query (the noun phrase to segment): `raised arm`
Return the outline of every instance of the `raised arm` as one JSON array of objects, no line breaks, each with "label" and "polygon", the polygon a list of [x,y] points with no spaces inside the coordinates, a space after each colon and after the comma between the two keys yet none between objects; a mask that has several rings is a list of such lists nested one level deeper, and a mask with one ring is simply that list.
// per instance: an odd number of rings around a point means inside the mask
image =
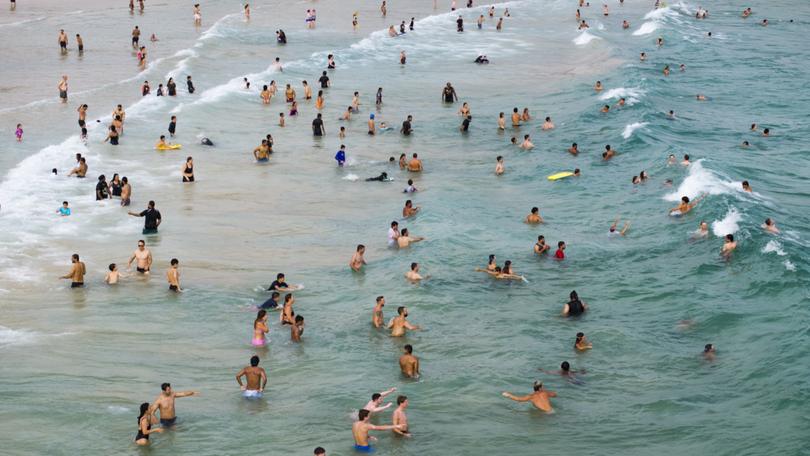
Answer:
[{"label": "raised arm", "polygon": [[195,391],[183,391],[181,392],[175,393],[175,397],[177,398],[184,397],[188,397],[198,395],[199,393]]}]

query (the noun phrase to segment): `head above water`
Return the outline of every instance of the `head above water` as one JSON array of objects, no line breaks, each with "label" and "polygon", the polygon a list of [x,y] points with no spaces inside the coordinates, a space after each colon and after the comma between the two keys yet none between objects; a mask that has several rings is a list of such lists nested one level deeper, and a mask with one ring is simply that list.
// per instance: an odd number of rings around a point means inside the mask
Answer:
[{"label": "head above water", "polygon": [[250,365],[253,367],[257,367],[260,361],[260,360],[258,356],[255,355],[250,358]]}]

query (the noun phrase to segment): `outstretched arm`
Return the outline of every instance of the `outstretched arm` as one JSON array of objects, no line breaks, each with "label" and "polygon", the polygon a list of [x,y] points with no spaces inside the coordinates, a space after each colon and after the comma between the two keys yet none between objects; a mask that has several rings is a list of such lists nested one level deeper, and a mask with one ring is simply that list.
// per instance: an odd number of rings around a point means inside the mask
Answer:
[{"label": "outstretched arm", "polygon": [[195,391],[185,391],[181,392],[175,393],[175,397],[177,398],[182,397],[188,397],[198,395],[199,393]]},{"label": "outstretched arm", "polygon": [[519,397],[507,392],[502,392],[502,396],[517,402],[525,402],[529,401],[531,397],[528,395]]}]

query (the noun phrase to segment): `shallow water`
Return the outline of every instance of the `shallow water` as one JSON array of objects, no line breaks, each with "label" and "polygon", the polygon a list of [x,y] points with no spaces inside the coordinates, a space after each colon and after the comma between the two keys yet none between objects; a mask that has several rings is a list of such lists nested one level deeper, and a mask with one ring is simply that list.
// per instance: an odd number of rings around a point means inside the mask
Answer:
[{"label": "shallow water", "polygon": [[[696,4],[682,3],[651,13],[652,1],[611,2],[607,19],[596,4],[582,11],[591,28],[586,35],[576,30],[573,2],[513,1],[502,33],[489,18],[483,31],[475,30],[475,18],[488,7],[464,10],[466,32],[455,33],[455,17],[422,0],[389,6],[388,19],[380,18],[376,1],[359,4],[361,30],[351,31],[351,9],[337,2],[252,2],[253,18],[246,24],[236,2],[203,3],[204,26],[195,31],[186,5],[148,3],[145,15],[90,1],[79,14],[58,3],[20,4],[16,12],[0,11],[0,37],[12,45],[3,58],[0,115],[0,303],[0,448],[9,454],[229,454],[265,451],[308,455],[319,444],[333,454],[351,454],[350,416],[372,393],[394,386],[409,397],[410,441],[378,433],[377,454],[616,454],[800,454],[807,446],[808,287],[807,132],[804,35],[809,9],[783,0],[754,6],[755,16],[742,20],[740,5],[724,0],[711,4],[709,20],[695,21]],[[249,360],[253,306],[267,298],[263,290],[279,270],[307,288],[297,294],[296,311],[307,318],[303,344],[293,345],[273,314],[269,349],[259,352],[271,382],[264,402],[242,401],[233,376]],[[125,264],[140,235],[142,220],[127,216],[116,200],[98,203],[91,196],[98,173],[127,175],[133,186],[133,211],[155,198],[164,219],[160,234],[146,239],[156,259],[152,278],[127,277],[115,288],[102,282],[108,263]],[[316,85],[329,52],[337,56],[324,111],[327,136],[319,141],[311,137],[312,102],[300,102],[300,115],[277,128],[278,112],[289,113],[279,93],[267,107],[257,97],[262,82],[292,83],[301,97],[301,79]],[[155,398],[163,381],[203,395],[177,401],[181,423],[174,432],[155,435],[149,451],[133,447],[138,404]],[[89,119],[106,119],[118,102],[127,107],[126,132],[117,148],[103,143],[103,127],[92,128],[87,147],[76,136],[76,104],[90,103]],[[386,295],[386,318],[402,304],[425,330],[396,341],[369,326],[375,296]],[[403,226],[428,239],[402,252],[387,250],[385,233],[408,197],[424,211]],[[502,390],[524,395],[538,378],[558,394],[551,417],[500,397]],[[472,271],[491,253],[512,262],[529,283],[500,283]],[[151,68],[139,74],[129,48],[129,32],[135,23],[161,37],[150,49]],[[471,133],[460,135],[458,105],[441,105],[439,92],[448,80],[472,109]],[[395,361],[406,342],[422,360],[423,376],[418,382],[401,379]],[[71,290],[54,277],[65,274],[74,251],[88,264],[87,289]],[[569,245],[562,263],[533,257],[531,247],[538,235]],[[536,120],[517,131],[497,132],[496,117],[528,105]],[[170,74],[178,80],[178,98],[138,97],[141,81],[163,82]],[[85,54],[60,57],[54,39],[59,28],[85,36]],[[563,320],[558,311],[574,288],[592,309],[580,320]],[[155,152],[152,146],[176,113],[181,151]],[[415,177],[387,164],[387,158],[415,152],[425,161],[425,172]],[[254,165],[250,151],[267,132],[275,137],[275,154],[267,167]],[[167,295],[164,274],[170,258],[179,257],[185,294]],[[564,360],[587,372],[578,386],[538,371],[556,368]],[[367,244],[369,267],[359,275],[345,266],[357,243]],[[666,216],[682,195],[693,197],[708,196],[684,218]],[[71,76],[71,101],[66,107],[55,103],[55,84],[61,72]],[[87,181],[66,179],[76,151],[88,157]],[[347,126],[348,168],[335,167],[339,125]],[[370,111],[396,129],[369,138],[364,127]],[[401,277],[413,260],[432,278],[415,287]],[[386,26],[416,17],[416,31],[388,39]],[[718,255],[726,231],[733,231],[740,245],[728,262]],[[197,183],[181,185],[180,169],[187,155],[194,156]],[[632,222],[626,238],[608,238],[606,229],[616,217]],[[336,121],[357,89],[362,110],[349,122]],[[580,355],[571,349],[576,331],[586,332],[595,349]],[[509,138],[529,133],[537,147],[528,153],[509,145]],[[537,205],[547,224],[534,228],[520,222]],[[544,176],[580,167],[583,177],[550,182]],[[396,132],[407,114],[413,114],[415,134],[405,139]],[[318,29],[303,29],[303,11],[318,8]],[[767,235],[758,227],[767,216],[775,219],[783,234]],[[706,342],[718,345],[718,358],[708,363],[698,355]],[[691,154],[692,166],[666,165],[667,155]],[[496,155],[504,155],[507,173],[497,179],[492,173]],[[622,97],[628,104],[603,115],[598,108]],[[602,162],[599,155],[607,143],[619,152],[611,162]],[[53,213],[66,198],[74,215],[60,219]],[[773,131],[769,139],[747,130],[753,121]],[[702,219],[713,227],[707,239],[693,236]],[[422,191],[407,197],[400,192],[410,177]],[[193,74],[198,93],[185,94],[184,74]],[[12,134],[18,121],[25,125],[25,141],[17,145]],[[364,182],[384,170],[395,179],[390,183]],[[374,92],[384,87],[384,105],[373,112]],[[630,178],[645,169],[650,181],[634,187]],[[290,44],[277,46],[274,31],[285,29]],[[557,128],[541,132],[543,117],[551,116]],[[202,134],[218,144],[213,149],[197,145]],[[478,53],[489,56],[489,66],[471,64]],[[582,152],[575,158],[564,151],[574,141]],[[271,62],[278,55],[285,69],[275,73]],[[742,192],[740,181],[749,180],[755,193]],[[601,94],[591,90],[597,78],[606,86]],[[398,65],[399,51],[407,51],[407,66]],[[239,82],[247,75],[253,84],[249,92]]]}]

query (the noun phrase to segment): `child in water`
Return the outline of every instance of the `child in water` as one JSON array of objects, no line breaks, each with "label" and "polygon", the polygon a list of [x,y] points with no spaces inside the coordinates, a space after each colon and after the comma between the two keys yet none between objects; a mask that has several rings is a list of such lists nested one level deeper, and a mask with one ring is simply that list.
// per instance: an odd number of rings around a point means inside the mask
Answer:
[{"label": "child in water", "polygon": [[16,127],[15,135],[18,142],[20,142],[22,141],[23,133],[22,124],[18,123]]},{"label": "child in water", "polygon": [[117,284],[120,276],[116,263],[109,264],[109,271],[105,277],[105,282],[110,285]]},{"label": "child in water", "polygon": [[71,209],[69,208],[69,204],[67,201],[63,201],[62,206],[56,212],[60,214],[62,216],[70,216],[71,214]]}]

